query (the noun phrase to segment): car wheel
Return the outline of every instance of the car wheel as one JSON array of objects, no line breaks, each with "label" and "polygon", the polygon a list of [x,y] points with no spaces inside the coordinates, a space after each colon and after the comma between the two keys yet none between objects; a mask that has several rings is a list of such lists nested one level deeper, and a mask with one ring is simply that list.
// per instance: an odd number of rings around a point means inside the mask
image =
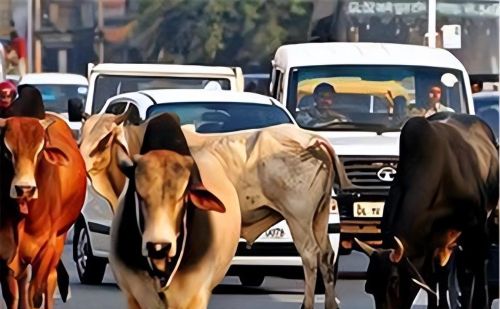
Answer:
[{"label": "car wheel", "polygon": [[106,259],[93,256],[88,232],[85,224],[80,220],[75,226],[73,244],[73,255],[80,281],[83,284],[93,285],[100,284],[103,279],[107,263]]},{"label": "car wheel", "polygon": [[246,274],[244,275],[240,275],[239,278],[243,286],[255,287],[259,287],[263,282],[264,280],[264,276],[260,275],[252,274]]}]

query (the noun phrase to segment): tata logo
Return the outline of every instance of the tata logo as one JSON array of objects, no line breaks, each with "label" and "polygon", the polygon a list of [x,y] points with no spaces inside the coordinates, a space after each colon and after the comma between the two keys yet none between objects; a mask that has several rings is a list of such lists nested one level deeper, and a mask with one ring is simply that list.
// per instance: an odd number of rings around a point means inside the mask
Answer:
[{"label": "tata logo", "polygon": [[380,169],[377,173],[378,178],[382,181],[386,182],[390,182],[393,181],[396,173],[396,170],[393,168],[388,166]]}]

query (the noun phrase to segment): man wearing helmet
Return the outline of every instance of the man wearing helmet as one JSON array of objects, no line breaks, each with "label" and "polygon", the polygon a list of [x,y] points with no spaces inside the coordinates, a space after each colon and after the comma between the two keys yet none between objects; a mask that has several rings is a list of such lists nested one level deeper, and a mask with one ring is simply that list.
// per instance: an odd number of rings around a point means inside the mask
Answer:
[{"label": "man wearing helmet", "polygon": [[9,81],[2,81],[4,82],[0,82],[0,109],[2,112],[10,107],[15,98],[17,94],[16,86],[14,84]]}]

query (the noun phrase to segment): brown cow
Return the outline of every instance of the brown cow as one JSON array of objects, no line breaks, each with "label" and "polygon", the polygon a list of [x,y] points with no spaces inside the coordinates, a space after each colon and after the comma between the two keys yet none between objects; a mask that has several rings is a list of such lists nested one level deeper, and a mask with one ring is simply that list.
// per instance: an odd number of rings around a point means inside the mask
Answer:
[{"label": "brown cow", "polygon": [[221,166],[212,163],[212,168],[199,173],[196,164],[190,155],[188,147],[178,123],[171,115],[161,114],[149,122],[141,149],[141,155],[134,155],[132,160],[120,150],[120,167],[129,178],[126,192],[120,196],[120,203],[111,229],[112,245],[110,256],[110,263],[119,286],[127,297],[129,308],[141,308],[145,309],[164,308],[186,309],[191,308],[206,308],[213,288],[223,279],[233,257],[239,240],[241,220],[237,194],[233,186],[223,186],[228,180],[222,175],[214,183],[209,183],[211,188],[210,192],[204,187],[206,175],[220,170]]},{"label": "brown cow", "polygon": [[[8,265],[9,271],[3,271],[2,286],[5,299],[9,309],[13,309],[19,306],[29,308],[41,306],[45,294],[45,308],[54,308],[53,296],[59,277],[56,269],[61,267],[60,260],[63,250],[67,231],[79,216],[85,197],[86,183],[84,162],[79,152],[71,131],[63,119],[53,114],[47,113],[45,119],[41,120],[33,118],[15,117],[0,120],[2,130],[0,150],[0,168],[2,172],[0,179],[0,205],[2,213],[2,223],[13,220],[7,227],[13,230],[2,235],[2,248],[0,257]],[[32,266],[32,278],[27,292],[25,287],[28,264]],[[7,281],[10,289],[4,285]]]}]

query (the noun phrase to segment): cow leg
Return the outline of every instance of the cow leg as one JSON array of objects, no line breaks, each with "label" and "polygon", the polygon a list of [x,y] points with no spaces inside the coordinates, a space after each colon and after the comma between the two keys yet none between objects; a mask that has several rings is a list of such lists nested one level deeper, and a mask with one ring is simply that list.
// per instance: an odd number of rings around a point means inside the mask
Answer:
[{"label": "cow leg", "polygon": [[141,309],[140,305],[138,303],[133,296],[128,296],[127,299],[128,309]]},{"label": "cow leg", "polygon": [[54,299],[54,294],[56,289],[57,283],[57,272],[55,268],[53,268],[50,272],[47,279],[47,283],[45,286],[44,295],[45,293],[45,303],[44,307],[47,309],[53,309],[55,304]]},{"label": "cow leg", "polygon": [[487,308],[488,302],[488,298],[486,274],[487,239],[483,231],[478,228],[468,233],[463,233],[462,240],[463,250],[455,250],[457,261],[456,266],[459,284],[460,289],[462,293],[460,300],[463,308],[480,309]]},{"label": "cow leg", "polygon": [[[55,270],[59,259],[58,258],[53,247],[51,246],[47,246],[39,253],[38,258],[32,265],[32,278],[29,290],[29,295],[30,299],[33,303],[33,307],[38,308],[42,305],[42,295],[46,294],[45,295],[45,307],[49,306],[53,306],[53,294],[49,295],[44,293],[48,292],[48,279],[52,271]],[[57,276],[55,278],[57,281]]]},{"label": "cow leg", "polygon": [[209,298],[210,293],[200,291],[189,303],[190,304],[183,309],[207,309],[210,296]]},{"label": "cow leg", "polygon": [[303,228],[300,223],[292,221],[287,221],[293,238],[294,243],[302,259],[305,278],[305,289],[304,298],[302,306],[302,309],[313,309],[314,305],[315,285],[316,285],[318,262],[320,255],[320,251],[312,229]]},{"label": "cow leg", "polygon": [[28,277],[28,268],[26,268],[21,274],[18,279],[19,295],[19,305],[20,309],[28,309],[30,308],[29,304],[28,293],[28,288],[29,284]]},{"label": "cow leg", "polygon": [[438,265],[436,265],[437,269],[436,276],[437,274],[438,291],[439,299],[439,303],[437,304],[439,309],[448,309],[449,307],[447,299],[448,283],[448,278],[449,274],[448,267],[449,266],[441,267]]},{"label": "cow leg", "polygon": [[335,273],[334,266],[335,252],[334,252],[329,239],[327,230],[328,228],[330,198],[327,198],[320,212],[315,216],[313,224],[314,233],[320,249],[319,265],[325,288],[325,308],[329,309],[333,308],[337,308],[335,293]]},{"label": "cow leg", "polygon": [[488,308],[488,289],[486,277],[486,263],[484,263],[483,267],[481,267],[476,271],[474,271],[473,282],[473,287],[472,285],[473,290],[471,302],[472,302],[470,308]]},{"label": "cow leg", "polygon": [[12,273],[3,261],[0,269],[1,273],[2,291],[4,299],[8,309],[17,309],[19,304],[19,294],[18,283]]}]

